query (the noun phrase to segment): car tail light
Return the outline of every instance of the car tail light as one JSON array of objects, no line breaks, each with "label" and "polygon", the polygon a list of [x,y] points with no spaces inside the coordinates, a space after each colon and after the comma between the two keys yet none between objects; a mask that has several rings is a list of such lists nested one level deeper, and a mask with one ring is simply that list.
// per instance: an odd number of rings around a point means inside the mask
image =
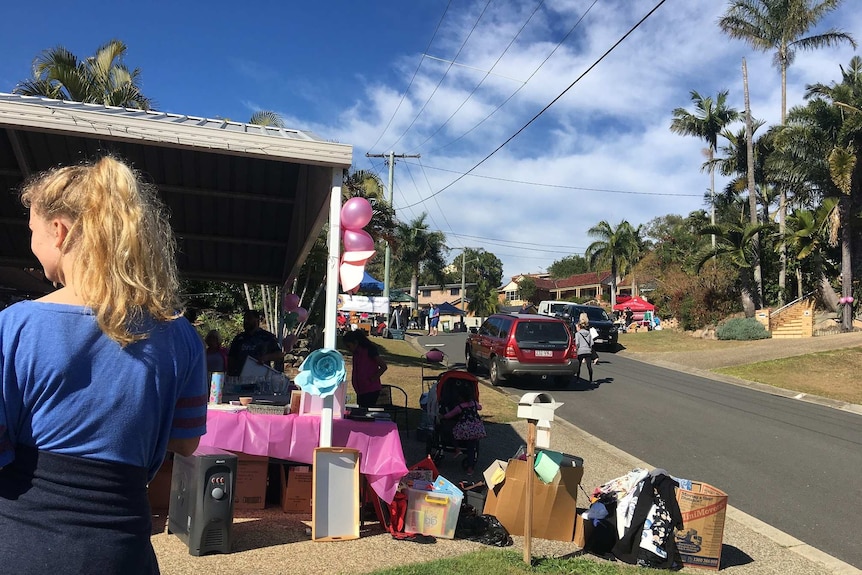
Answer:
[{"label": "car tail light", "polygon": [[505,352],[505,357],[510,358],[517,358],[517,347],[513,335],[507,340]]}]

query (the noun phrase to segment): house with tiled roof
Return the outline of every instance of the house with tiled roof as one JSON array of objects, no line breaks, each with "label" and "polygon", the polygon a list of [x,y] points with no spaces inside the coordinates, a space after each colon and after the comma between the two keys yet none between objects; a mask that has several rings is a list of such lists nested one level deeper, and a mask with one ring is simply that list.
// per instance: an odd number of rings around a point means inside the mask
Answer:
[{"label": "house with tiled roof", "polygon": [[[524,301],[521,296],[519,286],[521,280],[527,277],[532,278],[536,286],[535,300],[584,300],[595,299],[601,302],[610,301],[611,281],[611,275],[610,270],[577,274],[566,278],[552,279],[546,274],[520,274],[512,277],[510,281],[499,289],[499,300],[501,304],[513,306],[522,305]],[[617,293],[631,293],[631,286],[620,281],[617,285]]]}]

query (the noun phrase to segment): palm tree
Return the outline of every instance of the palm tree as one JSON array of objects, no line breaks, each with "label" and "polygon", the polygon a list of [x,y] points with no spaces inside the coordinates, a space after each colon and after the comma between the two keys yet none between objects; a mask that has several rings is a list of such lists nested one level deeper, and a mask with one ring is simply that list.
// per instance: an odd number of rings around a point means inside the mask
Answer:
[{"label": "palm tree", "polygon": [[[426,221],[427,213],[422,213],[419,217],[408,223],[398,223],[395,232],[395,244],[392,249],[396,259],[409,270],[410,278],[410,294],[416,301],[418,294],[418,279],[422,268],[433,277],[437,278],[442,285],[445,281],[444,269],[446,265],[445,254],[448,250],[445,243],[445,236],[442,232],[429,230]],[[413,308],[417,307],[414,301]]]},{"label": "palm tree", "polygon": [[827,269],[832,272],[832,264],[825,254],[837,209],[838,197],[826,197],[816,210],[798,209],[788,217],[787,236],[787,242],[789,246],[796,254],[796,258],[800,264],[806,261],[810,262],[810,269],[822,300],[833,309],[837,309],[838,298],[831,286],[828,278],[834,274],[827,274]]},{"label": "palm tree", "polygon": [[709,96],[705,98],[693,89],[690,93],[694,108],[694,113],[682,108],[676,108],[673,112],[673,118],[670,128],[672,132],[682,135],[698,137],[706,141],[708,146],[708,163],[710,174],[711,223],[715,224],[714,196],[715,192],[715,175],[714,156],[717,149],[717,139],[727,125],[739,118],[739,112],[727,106],[728,91],[719,92],[714,102]]},{"label": "palm tree", "polygon": [[[775,50],[774,61],[781,73],[781,124],[786,123],[786,85],[787,69],[794,59],[796,49],[811,50],[838,45],[843,42],[849,42],[855,49],[856,43],[849,34],[833,29],[820,34],[806,36],[809,30],[817,24],[825,15],[838,7],[842,0],[732,0],[725,14],[719,21],[720,28],[731,37],[744,40],[756,50],[764,52]],[[786,190],[781,186],[779,202],[779,223],[781,268],[779,272],[779,294],[783,297],[786,280],[786,246],[784,242],[787,207]]]},{"label": "palm tree", "polygon": [[614,229],[608,222],[603,220],[588,230],[588,235],[597,239],[586,248],[585,255],[592,267],[609,265],[611,269],[611,308],[616,304],[616,292],[620,273],[626,269],[632,260],[632,255],[638,248],[633,228],[629,222],[623,220]]},{"label": "palm tree", "polygon": [[152,105],[152,101],[140,92],[140,69],[129,70],[123,62],[128,47],[121,41],[114,39],[99,47],[94,55],[80,61],[72,52],[61,46],[49,49],[37,56],[33,63],[31,79],[19,83],[12,91],[17,94],[33,96],[43,96],[56,99],[148,110]]},{"label": "palm tree", "polygon": [[762,303],[758,299],[758,294],[752,290],[752,281],[751,272],[752,264],[756,257],[754,239],[757,235],[770,229],[772,224],[756,224],[747,223],[737,224],[707,225],[699,232],[704,235],[714,235],[717,239],[717,246],[712,250],[701,254],[696,270],[698,273],[706,262],[714,258],[721,258],[728,259],[734,267],[738,269],[741,288],[741,303],[747,317],[753,317],[756,309],[759,309]]},{"label": "palm tree", "polygon": [[[843,297],[853,296],[853,278],[856,273],[853,254],[862,251],[862,240],[855,224],[856,216],[862,208],[862,107],[862,58],[854,55],[847,69],[841,66],[842,82],[829,85],[817,84],[808,87],[806,98],[810,100],[807,106],[794,108],[788,116],[788,125],[781,135],[789,144],[800,148],[800,160],[811,173],[823,195],[838,197],[838,203],[832,214],[831,240],[841,246],[841,288]],[[844,314],[842,327],[846,330],[852,329],[852,314]]]},{"label": "palm tree", "polygon": [[251,124],[269,127],[286,128],[286,125],[282,117],[277,112],[266,110],[260,110],[253,113],[248,123]]}]

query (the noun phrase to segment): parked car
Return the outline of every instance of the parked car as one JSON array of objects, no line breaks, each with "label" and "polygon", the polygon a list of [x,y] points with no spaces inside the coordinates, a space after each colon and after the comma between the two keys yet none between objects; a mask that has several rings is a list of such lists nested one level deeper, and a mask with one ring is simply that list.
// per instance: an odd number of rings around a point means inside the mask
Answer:
[{"label": "parked car", "polygon": [[607,313],[603,307],[570,303],[563,308],[556,316],[567,321],[570,328],[574,333],[574,326],[578,321],[581,313],[586,313],[589,320],[590,327],[595,328],[599,335],[594,341],[595,344],[606,347],[610,349],[616,349],[618,341],[618,327]]},{"label": "parked car", "polygon": [[466,342],[465,354],[468,371],[475,372],[481,367],[488,370],[492,385],[498,385],[511,376],[534,376],[551,377],[557,385],[566,385],[577,370],[577,354],[572,333],[564,320],[537,314],[500,314],[492,315],[481,325],[477,333],[470,333]]}]

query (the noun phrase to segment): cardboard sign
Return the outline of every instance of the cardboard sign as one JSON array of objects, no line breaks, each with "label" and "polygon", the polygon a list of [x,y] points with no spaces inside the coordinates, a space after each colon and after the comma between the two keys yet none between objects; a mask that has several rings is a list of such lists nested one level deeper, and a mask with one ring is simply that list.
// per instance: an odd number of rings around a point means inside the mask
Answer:
[{"label": "cardboard sign", "polygon": [[723,534],[728,496],[720,490],[705,483],[692,481],[691,489],[676,489],[678,504],[683,517],[684,529],[676,532],[676,543],[684,565],[719,570],[723,539]]}]

